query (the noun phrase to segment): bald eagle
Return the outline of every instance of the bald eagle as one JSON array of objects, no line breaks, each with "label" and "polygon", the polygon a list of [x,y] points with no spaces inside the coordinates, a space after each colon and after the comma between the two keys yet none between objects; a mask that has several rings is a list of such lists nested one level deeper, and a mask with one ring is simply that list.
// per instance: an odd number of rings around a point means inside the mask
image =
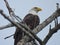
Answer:
[{"label": "bald eagle", "polygon": [[[41,8],[37,7],[33,7],[29,12],[24,18],[22,22],[20,23],[26,23],[28,27],[32,30],[38,25],[39,25],[40,21],[40,20],[37,13],[42,10]],[[17,45],[17,42],[22,39],[23,35],[25,35],[25,34],[21,29],[17,28],[16,29],[14,36],[14,45]]]}]

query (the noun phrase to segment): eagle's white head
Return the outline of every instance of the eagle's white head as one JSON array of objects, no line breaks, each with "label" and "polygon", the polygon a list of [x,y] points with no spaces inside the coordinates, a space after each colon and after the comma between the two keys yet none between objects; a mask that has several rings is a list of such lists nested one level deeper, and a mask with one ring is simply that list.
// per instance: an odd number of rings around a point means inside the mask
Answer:
[{"label": "eagle's white head", "polygon": [[37,15],[38,12],[41,11],[42,11],[42,9],[38,7],[33,7],[29,12],[30,14]]}]

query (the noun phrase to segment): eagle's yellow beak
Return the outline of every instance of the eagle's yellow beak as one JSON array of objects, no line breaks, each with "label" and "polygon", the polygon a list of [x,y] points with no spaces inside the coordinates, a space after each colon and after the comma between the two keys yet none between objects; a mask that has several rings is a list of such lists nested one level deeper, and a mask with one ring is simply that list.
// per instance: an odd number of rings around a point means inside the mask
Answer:
[{"label": "eagle's yellow beak", "polygon": [[37,11],[42,11],[42,9],[41,8],[37,8]]}]

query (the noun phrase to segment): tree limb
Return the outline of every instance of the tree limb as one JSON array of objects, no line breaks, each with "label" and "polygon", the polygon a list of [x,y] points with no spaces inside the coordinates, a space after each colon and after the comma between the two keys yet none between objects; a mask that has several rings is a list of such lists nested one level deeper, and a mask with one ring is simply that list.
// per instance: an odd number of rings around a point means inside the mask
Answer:
[{"label": "tree limb", "polygon": [[[16,18],[17,21],[19,21],[21,20],[22,22],[21,18],[17,18],[19,17],[17,16],[16,16],[14,12],[11,7],[10,7],[8,2],[6,1],[8,0],[4,0],[5,3],[7,8],[10,15],[9,17],[10,17],[14,22]],[[19,20],[17,19],[21,19]]]},{"label": "tree limb", "polygon": [[60,24],[58,24],[58,25],[51,29],[45,38],[44,37],[43,43],[46,44],[50,38],[51,38],[53,34],[57,32],[60,28]]},{"label": "tree limb", "polygon": [[7,1],[8,0],[4,0],[4,1],[9,12],[9,15],[12,11],[13,13],[12,7],[11,9]]},{"label": "tree limb", "polygon": [[33,31],[35,34],[39,32],[50,23],[55,19],[55,18],[60,16],[60,9],[57,10],[49,17],[43,22],[34,29]]},{"label": "tree limb", "polygon": [[0,30],[11,27],[15,26],[13,24],[9,23],[9,24],[1,26],[0,25]]}]

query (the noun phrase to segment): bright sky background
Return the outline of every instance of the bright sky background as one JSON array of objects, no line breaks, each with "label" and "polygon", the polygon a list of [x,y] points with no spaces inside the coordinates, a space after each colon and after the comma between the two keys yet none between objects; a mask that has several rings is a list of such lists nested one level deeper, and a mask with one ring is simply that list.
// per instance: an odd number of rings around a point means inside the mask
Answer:
[{"label": "bright sky background", "polygon": [[[24,17],[28,12],[31,8],[37,6],[42,8],[42,10],[43,11],[39,12],[40,22],[41,20],[40,24],[41,23],[51,15],[56,9],[56,3],[60,3],[60,0],[8,0],[9,3],[11,7],[14,11],[16,15],[17,15],[23,19]],[[14,34],[15,30],[15,27],[11,27],[13,28],[9,28],[2,30],[0,30],[0,45],[13,45],[14,44],[14,40],[13,37],[9,38],[5,40],[4,38],[7,36],[12,35],[10,34]],[[48,42],[47,45],[60,45],[60,31],[58,31],[58,32],[54,34]],[[43,40],[44,38],[47,34],[49,30],[49,25],[43,29],[44,30],[39,33],[38,32],[38,36]],[[8,15],[8,10],[6,8],[5,4],[3,0],[0,0],[0,9],[3,9],[6,14]],[[4,17],[0,15],[0,26],[5,25],[9,23],[9,21],[8,21],[4,18],[2,18]],[[53,26],[51,27],[54,27],[54,21],[51,23],[49,23]],[[60,19],[59,17],[59,21],[60,23]]]}]

